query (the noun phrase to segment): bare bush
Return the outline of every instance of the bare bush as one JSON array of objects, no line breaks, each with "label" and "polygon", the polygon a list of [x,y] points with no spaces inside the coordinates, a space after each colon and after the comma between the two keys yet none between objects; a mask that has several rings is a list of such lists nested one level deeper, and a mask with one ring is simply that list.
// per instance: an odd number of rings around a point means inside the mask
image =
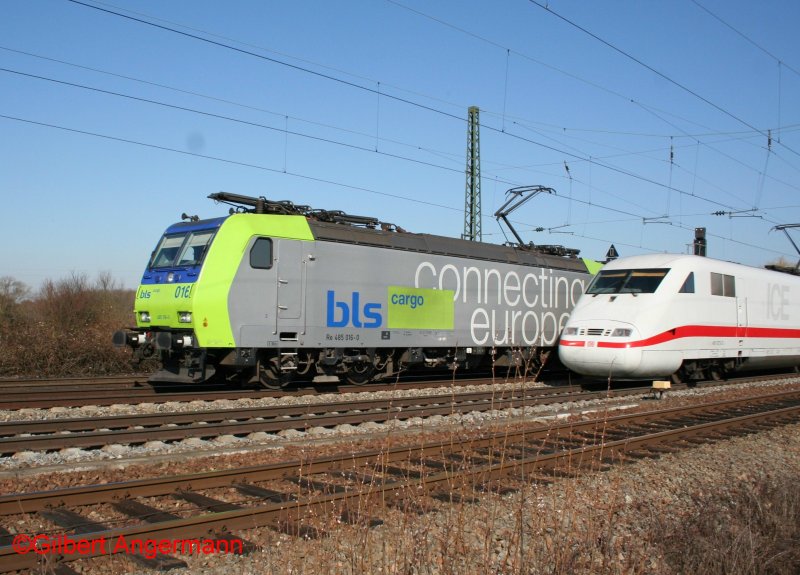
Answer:
[{"label": "bare bush", "polygon": [[29,296],[30,288],[25,284],[9,276],[4,276],[0,278],[0,324],[10,323],[16,320],[19,304]]},{"label": "bare bush", "polygon": [[35,298],[25,299],[29,292],[22,283],[7,277],[0,279],[0,376],[30,376],[35,377],[101,375],[130,372],[130,353],[112,347],[111,338],[113,332],[132,323],[133,290],[120,289],[108,272],[103,272],[93,284],[86,275],[74,273],[62,280],[46,280]]}]

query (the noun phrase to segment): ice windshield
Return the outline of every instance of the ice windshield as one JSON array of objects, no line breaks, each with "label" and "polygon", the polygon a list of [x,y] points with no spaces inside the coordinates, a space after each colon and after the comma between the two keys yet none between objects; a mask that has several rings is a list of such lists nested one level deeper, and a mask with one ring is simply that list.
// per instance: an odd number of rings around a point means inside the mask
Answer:
[{"label": "ice windshield", "polygon": [[200,265],[216,230],[201,230],[199,231],[170,234],[163,236],[153,255],[149,268],[155,268],[184,267]]},{"label": "ice windshield", "polygon": [[593,294],[636,293],[654,293],[670,269],[633,269],[631,270],[608,270],[599,272],[588,289],[586,293]]}]

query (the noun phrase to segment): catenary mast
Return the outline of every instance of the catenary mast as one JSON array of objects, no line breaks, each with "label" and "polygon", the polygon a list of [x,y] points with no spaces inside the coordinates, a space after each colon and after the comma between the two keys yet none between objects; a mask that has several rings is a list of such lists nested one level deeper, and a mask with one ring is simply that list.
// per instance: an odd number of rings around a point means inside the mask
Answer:
[{"label": "catenary mast", "polygon": [[471,105],[468,109],[468,124],[467,147],[465,205],[464,216],[464,230],[461,238],[473,241],[482,241],[481,223],[480,172],[479,112],[479,108]]}]

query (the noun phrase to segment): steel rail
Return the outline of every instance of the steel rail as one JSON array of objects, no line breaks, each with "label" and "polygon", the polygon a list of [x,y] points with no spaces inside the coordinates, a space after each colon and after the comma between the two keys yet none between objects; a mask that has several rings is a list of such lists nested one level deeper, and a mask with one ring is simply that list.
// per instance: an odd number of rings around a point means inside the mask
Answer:
[{"label": "steel rail", "polygon": [[[651,432],[635,437],[606,441],[604,435],[594,444],[570,448],[551,453],[540,453],[520,459],[503,458],[495,463],[489,463],[456,472],[446,470],[417,478],[404,478],[377,486],[371,485],[350,491],[346,490],[303,500],[268,504],[221,512],[206,513],[196,517],[183,518],[148,524],[115,528],[97,533],[70,535],[72,541],[95,540],[102,536],[107,543],[98,550],[93,545],[90,552],[79,554],[80,558],[114,552],[114,542],[120,537],[158,540],[209,536],[209,534],[276,524],[298,520],[311,511],[321,514],[346,509],[348,502],[381,497],[384,501],[403,498],[405,493],[429,493],[439,487],[456,488],[460,485],[484,485],[489,481],[556,466],[561,462],[606,454],[644,448],[676,438],[681,440],[723,430],[739,428],[770,420],[796,419],[800,411],[800,404],[757,413],[728,417],[719,421],[698,423],[663,431]],[[11,546],[0,548],[0,566],[7,571],[35,568],[40,558],[34,554],[17,554]],[[742,401],[727,401],[683,409],[684,413],[720,410],[725,403],[731,408]],[[357,470],[364,454],[355,454],[344,460]],[[635,415],[593,421],[594,424],[627,419],[636,421]],[[649,412],[651,416],[680,413],[681,407],[657,412]],[[191,483],[192,475],[182,478],[183,488],[196,489],[200,487]],[[453,447],[449,442],[426,446],[425,451],[438,448]],[[303,470],[306,475],[320,472],[314,470],[315,462],[310,462]],[[18,499],[16,513],[31,512]],[[113,485],[100,486],[101,491],[121,487]],[[778,399],[775,394],[762,398],[767,402]],[[56,559],[71,559],[77,556],[67,554]],[[785,399],[797,400],[797,395],[786,394]],[[564,428],[585,427],[586,422],[576,426],[558,426]],[[408,449],[393,452],[408,455]],[[508,434],[498,434],[502,439],[509,439]],[[375,457],[375,452],[370,452],[369,457]],[[542,430],[549,435],[552,430]],[[129,492],[123,496],[134,496]]]},{"label": "steel rail", "polygon": [[71,506],[95,504],[128,497],[144,497],[167,494],[182,489],[207,489],[230,485],[232,478],[253,481],[265,481],[287,477],[301,469],[306,474],[319,473],[348,466],[357,467],[363,466],[379,457],[388,462],[394,462],[407,458],[410,452],[420,457],[440,453],[444,450],[452,452],[467,449],[479,449],[491,447],[499,441],[507,445],[545,438],[554,438],[585,431],[592,431],[601,426],[606,430],[623,425],[660,423],[673,416],[687,416],[745,406],[751,407],[758,403],[795,400],[800,402],[800,390],[767,394],[753,398],[720,401],[691,406],[676,407],[631,414],[625,414],[548,426],[536,425],[513,431],[497,432],[481,438],[470,438],[461,443],[446,441],[426,443],[416,446],[402,446],[381,450],[370,450],[354,453],[226,470],[70,488],[39,492],[0,495],[0,516],[18,513],[28,513],[59,505]]},{"label": "steel rail", "polygon": [[[0,453],[51,450],[72,447],[92,448],[112,444],[139,444],[151,441],[175,441],[192,437],[209,438],[224,435],[243,435],[256,432],[274,433],[285,430],[377,422],[481,411],[496,410],[601,398],[609,396],[608,392],[563,393],[547,388],[531,388],[527,390],[515,390],[445,394],[430,396],[298,405],[184,412],[56,419],[20,422],[0,422]],[[611,392],[615,395],[642,394],[641,388]]]},{"label": "steel rail", "polygon": [[[78,407],[88,405],[106,406],[116,404],[157,403],[198,401],[212,401],[222,399],[233,400],[247,398],[270,398],[290,396],[315,395],[325,393],[357,393],[438,388],[456,388],[472,385],[525,384],[520,381],[488,378],[474,379],[461,378],[454,380],[410,381],[359,386],[339,384],[273,390],[258,388],[245,388],[235,389],[219,385],[209,386],[175,386],[153,387],[149,384],[141,387],[90,389],[75,386],[44,388],[7,387],[0,396],[0,409],[10,410],[25,409],[45,409],[55,407]],[[553,386],[554,389],[579,389],[579,386]]]}]

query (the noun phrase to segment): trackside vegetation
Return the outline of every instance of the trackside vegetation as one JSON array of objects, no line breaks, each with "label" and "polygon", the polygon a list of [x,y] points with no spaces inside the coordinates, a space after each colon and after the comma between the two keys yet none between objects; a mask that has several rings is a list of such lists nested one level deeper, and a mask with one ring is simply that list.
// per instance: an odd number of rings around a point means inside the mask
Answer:
[{"label": "trackside vegetation", "polygon": [[130,353],[113,347],[110,336],[114,331],[132,323],[134,290],[121,288],[108,273],[101,273],[93,280],[84,274],[73,273],[69,277],[58,280],[45,280],[37,293],[22,282],[8,276],[0,277],[0,377],[58,377],[123,374],[131,372]]}]

